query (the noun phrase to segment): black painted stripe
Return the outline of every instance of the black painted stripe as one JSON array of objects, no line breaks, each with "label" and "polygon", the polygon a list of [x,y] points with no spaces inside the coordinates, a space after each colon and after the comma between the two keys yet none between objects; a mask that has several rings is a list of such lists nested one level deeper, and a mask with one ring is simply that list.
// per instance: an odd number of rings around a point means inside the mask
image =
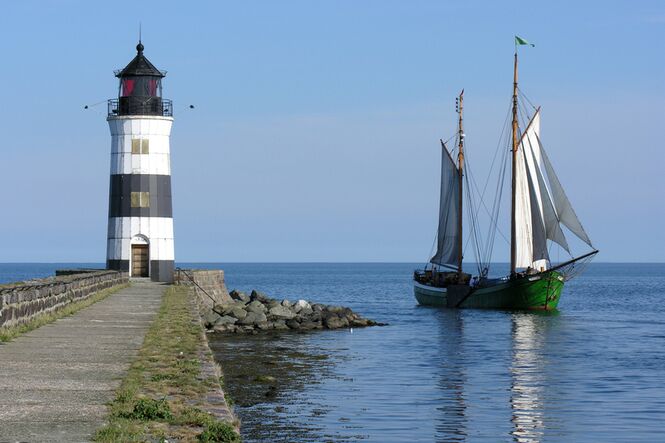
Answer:
[{"label": "black painted stripe", "polygon": [[174,278],[174,260],[151,260],[150,265],[150,277],[152,281],[155,281],[172,283]]},{"label": "black painted stripe", "polygon": [[[170,175],[137,174],[112,174],[110,178],[109,205],[109,217],[172,217],[171,179]],[[150,206],[141,208],[137,207],[131,207],[131,192],[150,192]]]},{"label": "black painted stripe", "polygon": [[107,259],[107,263],[106,268],[112,270],[124,271],[128,272],[129,270],[129,260]]},{"label": "black painted stripe", "polygon": [[[174,260],[150,260],[150,277],[152,281],[172,283],[174,278]],[[129,272],[129,260],[108,259],[106,269]]]}]

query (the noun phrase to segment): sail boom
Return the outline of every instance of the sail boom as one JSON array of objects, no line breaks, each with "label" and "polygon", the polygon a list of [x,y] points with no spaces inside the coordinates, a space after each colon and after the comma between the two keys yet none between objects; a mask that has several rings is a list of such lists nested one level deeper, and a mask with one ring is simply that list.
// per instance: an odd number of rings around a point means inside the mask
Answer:
[{"label": "sail boom", "polygon": [[599,251],[595,249],[592,251],[562,263],[558,264],[550,269],[552,270],[552,271],[560,269],[566,266],[581,260],[591,257],[595,255],[599,252]]}]

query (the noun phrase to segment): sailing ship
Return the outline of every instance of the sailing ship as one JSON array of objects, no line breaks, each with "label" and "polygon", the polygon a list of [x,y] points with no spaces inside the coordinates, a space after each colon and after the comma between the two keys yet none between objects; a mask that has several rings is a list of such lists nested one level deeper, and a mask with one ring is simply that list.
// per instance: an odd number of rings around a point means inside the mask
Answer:
[{"label": "sailing ship", "polygon": [[[479,275],[473,277],[463,271],[463,193],[465,181],[465,166],[463,120],[463,90],[457,100],[458,124],[457,139],[457,163],[445,143],[441,140],[442,150],[440,205],[436,252],[424,269],[414,271],[414,294],[419,304],[457,308],[475,308],[521,310],[553,310],[557,308],[564,283],[578,272],[582,264],[588,263],[597,252],[579,220],[565,192],[543,147],[540,137],[540,108],[536,108],[524,130],[520,129],[518,118],[518,58],[516,49],[514,59],[514,74],[512,104],[511,147],[511,198],[510,273],[502,278],[488,278],[489,257],[484,266],[479,259]],[[576,257],[571,253],[562,225],[592,250]],[[548,247],[555,243],[569,253],[571,258],[563,263],[553,264],[550,259]],[[493,215],[498,216],[498,210]]]}]

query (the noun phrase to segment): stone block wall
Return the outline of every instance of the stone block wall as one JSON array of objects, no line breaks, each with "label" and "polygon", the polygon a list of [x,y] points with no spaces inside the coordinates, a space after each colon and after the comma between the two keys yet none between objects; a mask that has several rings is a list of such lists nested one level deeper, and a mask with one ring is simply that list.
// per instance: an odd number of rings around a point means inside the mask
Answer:
[{"label": "stone block wall", "polygon": [[63,275],[24,282],[6,284],[0,285],[0,327],[10,327],[25,323],[38,315],[55,311],[75,301],[83,300],[101,290],[115,286],[128,283],[129,279],[128,274],[123,272],[103,270],[97,271],[86,270],[81,273],[64,272]]},{"label": "stone block wall", "polygon": [[176,270],[174,273],[174,280],[175,284],[184,284],[193,286],[198,299],[198,303],[201,308],[211,308],[217,304],[227,303],[232,301],[225,284],[223,270]]}]

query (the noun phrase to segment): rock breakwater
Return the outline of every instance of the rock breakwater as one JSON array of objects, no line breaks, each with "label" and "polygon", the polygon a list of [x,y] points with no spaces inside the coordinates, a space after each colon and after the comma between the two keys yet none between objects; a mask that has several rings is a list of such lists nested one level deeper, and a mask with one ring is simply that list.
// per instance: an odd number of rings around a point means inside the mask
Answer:
[{"label": "rock breakwater", "polygon": [[295,302],[270,298],[264,294],[255,290],[249,295],[237,290],[230,291],[231,302],[216,305],[203,316],[204,324],[206,328],[221,332],[254,334],[261,331],[280,330],[300,330],[335,329],[353,327],[382,326],[383,324],[364,318],[347,307],[311,303],[301,299]]}]

